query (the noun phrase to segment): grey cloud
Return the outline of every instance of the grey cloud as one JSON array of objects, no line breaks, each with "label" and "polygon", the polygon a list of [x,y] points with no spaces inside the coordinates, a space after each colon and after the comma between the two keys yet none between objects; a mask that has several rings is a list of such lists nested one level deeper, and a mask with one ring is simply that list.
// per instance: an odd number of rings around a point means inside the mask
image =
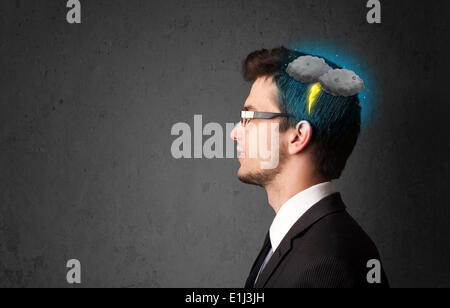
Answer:
[{"label": "grey cloud", "polygon": [[357,94],[364,89],[364,83],[362,79],[354,72],[346,69],[335,69],[329,71],[325,74],[319,78],[320,83],[323,89],[327,92],[335,96],[352,96]]},{"label": "grey cloud", "polygon": [[286,69],[286,71],[290,76],[299,81],[303,83],[313,83],[319,81],[319,77],[328,72],[332,68],[327,64],[323,58],[314,57],[309,55],[307,56],[302,56],[291,62]]}]

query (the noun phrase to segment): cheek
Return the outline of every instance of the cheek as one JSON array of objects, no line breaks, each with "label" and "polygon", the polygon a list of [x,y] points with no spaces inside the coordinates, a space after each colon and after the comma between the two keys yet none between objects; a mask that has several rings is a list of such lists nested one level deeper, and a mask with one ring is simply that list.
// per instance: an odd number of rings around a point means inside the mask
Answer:
[{"label": "cheek", "polygon": [[256,158],[264,160],[270,159],[272,151],[279,151],[280,145],[282,141],[282,136],[279,134],[278,125],[273,126],[265,124],[256,125],[248,126],[245,130],[242,141],[245,146],[246,156],[249,158]]},{"label": "cheek", "polygon": [[243,140],[245,148],[246,153],[248,153],[250,148],[251,140],[253,133],[249,131],[251,130],[246,129],[244,132],[243,136]]},{"label": "cheek", "polygon": [[282,143],[282,137],[279,132],[279,125],[271,124],[273,125],[268,125],[266,129],[264,131],[265,135],[264,138],[267,142],[267,148],[269,149],[278,150],[278,149]]},{"label": "cheek", "polygon": [[244,147],[245,150],[248,151],[254,134],[254,129],[256,128],[252,125],[250,124],[246,124],[248,125],[240,131],[241,135],[241,142]]}]

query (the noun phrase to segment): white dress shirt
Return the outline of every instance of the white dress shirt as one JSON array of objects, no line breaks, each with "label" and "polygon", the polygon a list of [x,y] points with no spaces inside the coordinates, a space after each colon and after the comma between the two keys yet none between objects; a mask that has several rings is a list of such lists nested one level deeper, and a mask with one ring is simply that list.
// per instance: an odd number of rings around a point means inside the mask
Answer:
[{"label": "white dress shirt", "polygon": [[283,204],[277,213],[270,227],[269,234],[272,248],[266,256],[255,280],[255,285],[260,274],[270,259],[273,253],[277,248],[287,233],[303,214],[315,204],[319,201],[335,192],[332,182],[324,182],[310,187],[296,194]]},{"label": "white dress shirt", "polygon": [[301,216],[310,208],[319,201],[331,194],[335,192],[332,182],[325,182],[310,187],[296,194],[283,204],[277,213],[270,227],[269,234],[272,247],[272,250],[275,251],[284,237]]}]

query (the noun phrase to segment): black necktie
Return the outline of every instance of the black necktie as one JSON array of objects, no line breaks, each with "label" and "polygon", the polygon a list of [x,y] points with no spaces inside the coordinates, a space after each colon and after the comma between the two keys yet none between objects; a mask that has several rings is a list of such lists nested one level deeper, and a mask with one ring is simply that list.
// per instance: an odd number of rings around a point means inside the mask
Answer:
[{"label": "black necktie", "polygon": [[268,254],[271,249],[270,239],[269,232],[268,232],[260,252],[257,258],[254,262],[253,266],[245,285],[245,288],[253,288],[255,282],[259,271],[260,271],[262,265]]},{"label": "black necktie", "polygon": [[270,250],[264,260],[257,275],[255,281],[255,285],[256,283],[256,282],[261,274],[261,273],[268,262],[273,254],[272,246],[271,248],[270,246]]}]

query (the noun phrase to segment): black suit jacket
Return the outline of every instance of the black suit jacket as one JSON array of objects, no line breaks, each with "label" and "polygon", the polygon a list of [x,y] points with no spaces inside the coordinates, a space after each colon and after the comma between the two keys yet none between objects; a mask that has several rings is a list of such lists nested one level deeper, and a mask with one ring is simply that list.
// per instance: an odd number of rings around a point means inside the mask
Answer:
[{"label": "black suit jacket", "polygon": [[244,288],[262,288],[335,287],[389,287],[383,268],[380,272],[381,283],[368,283],[366,276],[373,267],[367,267],[367,262],[372,259],[381,260],[376,247],[370,238],[350,215],[346,212],[344,204],[339,193],[334,193],[321,200],[310,208],[293,226],[283,239],[261,273],[255,285],[254,284],[258,271],[271,247],[269,233],[267,233],[263,246],[253,265]]}]

